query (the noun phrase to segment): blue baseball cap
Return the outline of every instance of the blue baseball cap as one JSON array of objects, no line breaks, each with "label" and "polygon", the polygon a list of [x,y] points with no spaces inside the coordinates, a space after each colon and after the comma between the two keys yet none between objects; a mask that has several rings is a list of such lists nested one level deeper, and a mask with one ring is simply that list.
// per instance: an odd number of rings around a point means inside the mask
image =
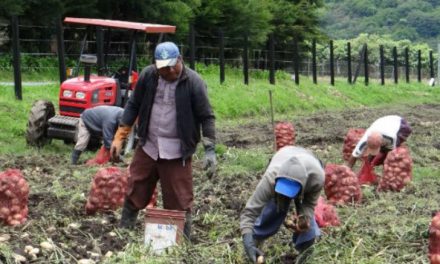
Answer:
[{"label": "blue baseball cap", "polygon": [[292,199],[296,197],[300,191],[301,189],[301,184],[298,182],[289,178],[281,177],[276,180],[275,188],[275,192],[279,193]]},{"label": "blue baseball cap", "polygon": [[155,62],[157,69],[170,66],[175,66],[177,62],[177,58],[181,55],[180,54],[178,47],[172,42],[164,42],[157,45],[155,51],[154,55],[155,57]]}]

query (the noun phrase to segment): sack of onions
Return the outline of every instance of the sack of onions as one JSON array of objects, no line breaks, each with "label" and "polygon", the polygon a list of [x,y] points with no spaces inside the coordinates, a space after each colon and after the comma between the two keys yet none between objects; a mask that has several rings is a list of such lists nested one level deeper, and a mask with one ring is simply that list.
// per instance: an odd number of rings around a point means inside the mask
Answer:
[{"label": "sack of onions", "polygon": [[344,139],[343,149],[342,151],[344,161],[348,161],[356,145],[361,138],[365,132],[365,129],[359,128],[350,128],[347,133]]},{"label": "sack of onions", "polygon": [[28,206],[29,186],[23,175],[21,171],[17,169],[9,169],[3,172],[0,172],[0,220],[7,225],[14,226],[22,224],[26,221],[28,213]]},{"label": "sack of onions", "polygon": [[126,192],[127,188],[127,175],[126,171],[123,171],[117,167],[110,167],[106,168],[102,168],[98,170],[93,179],[91,187],[86,205],[86,214],[93,214],[99,211],[111,211],[115,210],[123,205]]},{"label": "sack of onions", "polygon": [[323,228],[325,227],[334,226],[338,226],[340,225],[340,221],[337,213],[334,206],[330,204],[328,204],[322,196],[320,196],[314,211],[315,219],[319,227]]},{"label": "sack of onions", "polygon": [[276,144],[277,150],[285,146],[294,145],[295,143],[295,130],[293,124],[289,122],[280,122],[276,124],[274,134],[275,132]]},{"label": "sack of onions", "polygon": [[325,181],[324,188],[327,199],[330,204],[334,204],[338,205],[355,202],[360,202],[362,197],[361,189],[357,178],[354,172],[348,167],[344,165],[328,164],[325,168]]},{"label": "sack of onions", "polygon": [[440,212],[436,212],[438,213],[434,213],[429,230],[429,242],[428,247],[430,263],[433,264],[440,264]]},{"label": "sack of onions", "polygon": [[400,191],[411,181],[412,177],[412,160],[408,148],[404,146],[401,146],[389,152],[384,162],[383,176],[380,181],[378,187],[378,191]]}]

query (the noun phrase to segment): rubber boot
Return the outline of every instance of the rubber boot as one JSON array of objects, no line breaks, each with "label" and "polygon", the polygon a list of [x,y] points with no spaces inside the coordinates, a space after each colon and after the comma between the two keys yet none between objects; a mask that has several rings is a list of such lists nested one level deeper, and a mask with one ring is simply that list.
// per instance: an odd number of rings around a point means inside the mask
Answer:
[{"label": "rubber boot", "polygon": [[191,233],[192,217],[191,212],[186,212],[185,219],[185,221],[183,233],[184,236],[187,240],[189,243],[191,240]]},{"label": "rubber boot", "polygon": [[134,229],[139,211],[126,197],[123,207],[119,227],[121,228]]},{"label": "rubber boot", "polygon": [[81,150],[76,150],[74,149],[71,154],[71,163],[72,165],[76,165],[80,156],[82,152]]},{"label": "rubber boot", "polygon": [[296,248],[299,253],[295,262],[295,264],[303,264],[307,263],[308,260],[311,255],[312,255],[313,251],[313,246],[315,239],[313,239],[302,243],[296,247]]}]

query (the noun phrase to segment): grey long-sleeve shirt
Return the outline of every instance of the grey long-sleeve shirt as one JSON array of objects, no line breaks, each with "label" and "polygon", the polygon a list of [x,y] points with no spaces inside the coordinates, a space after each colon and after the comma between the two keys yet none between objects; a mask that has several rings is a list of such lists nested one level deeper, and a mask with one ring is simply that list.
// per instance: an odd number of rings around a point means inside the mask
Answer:
[{"label": "grey long-sleeve shirt", "polygon": [[298,181],[302,186],[301,193],[295,199],[295,205],[298,214],[304,215],[310,219],[314,216],[314,209],[324,184],[325,177],[324,170],[319,160],[309,151],[300,147],[288,146],[279,150],[273,157],[267,169],[253,194],[249,199],[244,209],[241,214],[240,221],[240,227],[242,234],[251,233],[256,219],[260,214],[265,206],[275,195],[274,187],[277,177],[286,177]]},{"label": "grey long-sleeve shirt", "polygon": [[87,109],[81,114],[81,118],[89,131],[92,134],[98,135],[103,137],[104,145],[107,149],[110,149],[114,135],[115,134],[121,117],[123,113],[123,108],[115,106],[108,106],[104,105]]}]

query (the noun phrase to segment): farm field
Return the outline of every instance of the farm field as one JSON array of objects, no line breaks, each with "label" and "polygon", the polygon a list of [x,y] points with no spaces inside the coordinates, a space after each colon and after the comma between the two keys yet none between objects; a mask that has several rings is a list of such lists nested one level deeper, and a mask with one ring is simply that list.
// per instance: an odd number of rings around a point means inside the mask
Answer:
[{"label": "farm field", "polygon": [[[270,122],[260,119],[244,118],[233,122],[221,122],[217,128],[218,138],[217,152],[219,165],[216,177],[208,180],[201,169],[202,150],[198,151],[194,161],[195,197],[192,244],[180,246],[168,254],[161,256],[151,255],[143,245],[142,213],[138,219],[137,228],[132,231],[122,230],[117,227],[121,211],[87,217],[84,207],[92,178],[98,167],[74,166],[69,165],[70,147],[57,142],[51,151],[29,151],[24,154],[14,154],[8,153],[0,155],[0,170],[11,168],[21,169],[31,188],[29,199],[29,217],[25,224],[15,228],[0,226],[0,237],[10,238],[0,243],[0,260],[5,263],[14,263],[13,253],[25,256],[24,249],[27,245],[40,248],[40,242],[50,241],[55,247],[51,250],[42,250],[31,263],[75,263],[82,258],[104,263],[246,263],[239,230],[239,214],[260,178],[273,151],[273,139]],[[414,163],[412,183],[400,193],[377,193],[372,186],[363,186],[363,202],[359,205],[336,208],[342,223],[340,227],[324,229],[323,235],[316,245],[311,263],[427,263],[428,228],[432,212],[439,209],[440,189],[440,153],[439,126],[440,104],[402,105],[375,108],[364,107],[353,110],[318,111],[312,114],[305,114],[283,119],[293,123],[297,132],[296,143],[312,150],[326,163],[342,163],[342,145],[345,132],[352,127],[366,127],[377,117],[388,114],[399,114],[406,117],[414,131],[408,141]],[[263,248],[267,256],[268,263],[291,263],[295,257],[295,251],[290,245],[290,232],[282,228],[281,232],[270,239]],[[123,168],[125,164],[117,164]]]}]

